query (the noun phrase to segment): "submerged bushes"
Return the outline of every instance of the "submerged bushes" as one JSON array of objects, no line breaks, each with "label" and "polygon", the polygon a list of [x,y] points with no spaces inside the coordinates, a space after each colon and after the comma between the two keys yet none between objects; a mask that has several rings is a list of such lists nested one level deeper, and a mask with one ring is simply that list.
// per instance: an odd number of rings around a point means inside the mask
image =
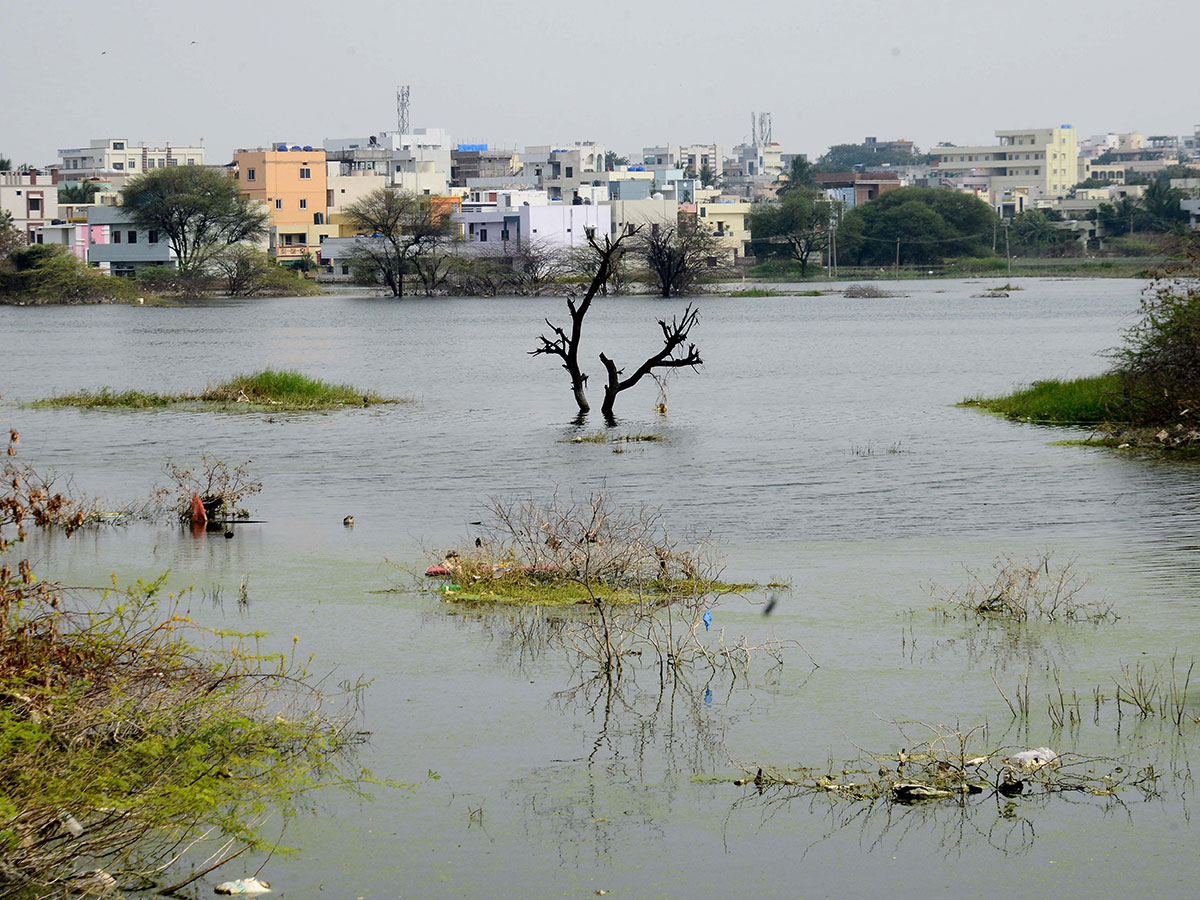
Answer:
[{"label": "submerged bushes", "polygon": [[[271,816],[295,814],[302,796],[330,783],[351,786],[361,773],[346,752],[361,739],[353,724],[360,684],[349,683],[341,692],[319,689],[296,659],[258,650],[258,637],[211,631],[190,620],[181,598],[162,598],[164,578],[86,601],[35,575],[26,559],[12,567],[0,559],[0,897],[58,895],[81,886],[85,877],[142,887],[193,851],[220,864],[250,847],[269,848],[260,831]],[[82,522],[70,502],[41,488],[44,481],[9,462],[0,504],[0,542],[21,542],[27,526],[75,530]],[[15,455],[17,434],[10,435],[9,455]]]}]

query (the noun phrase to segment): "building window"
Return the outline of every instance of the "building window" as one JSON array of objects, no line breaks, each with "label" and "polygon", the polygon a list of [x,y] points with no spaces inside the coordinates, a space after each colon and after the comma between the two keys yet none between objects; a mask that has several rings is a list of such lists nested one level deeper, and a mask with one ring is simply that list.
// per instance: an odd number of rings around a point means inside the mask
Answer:
[{"label": "building window", "polygon": [[573,177],[573,167],[567,166],[565,169],[565,177],[569,178]]},{"label": "building window", "polygon": [[112,230],[112,238],[111,242],[114,244],[121,244],[121,233],[117,230]]},{"label": "building window", "polygon": [[324,213],[314,213],[313,217],[314,225],[324,225]]},{"label": "building window", "polygon": [[196,159],[194,158],[188,158],[187,161],[187,165],[195,165],[196,163]]},{"label": "building window", "polygon": [[510,234],[508,228],[501,229],[501,240],[506,241],[510,240]]},{"label": "building window", "polygon": [[137,167],[136,163],[136,159],[128,159],[128,169],[134,169]]},{"label": "building window", "polygon": [[341,274],[346,275],[350,274],[350,265],[341,265]]},{"label": "building window", "polygon": [[307,209],[307,198],[300,198],[299,203],[299,208],[303,210],[303,209]]},{"label": "building window", "polygon": [[487,241],[487,228],[479,228],[479,238],[482,243]]},{"label": "building window", "polygon": [[256,181],[256,169],[252,167],[247,169],[247,181]]},{"label": "building window", "polygon": [[135,230],[129,230],[128,235],[127,244],[133,244],[137,243],[137,233]]},{"label": "building window", "polygon": [[125,143],[118,141],[114,141],[112,145],[112,150],[120,151],[125,149]]},{"label": "building window", "polygon": [[300,179],[311,179],[311,168],[305,167],[301,167],[299,171],[299,175]]},{"label": "building window", "polygon": [[148,231],[148,243],[154,244],[158,242],[158,236],[157,231],[153,230]]},{"label": "building window", "polygon": [[170,158],[165,161],[165,165],[169,167],[174,167],[178,165],[178,160]]},{"label": "building window", "polygon": [[157,162],[154,158],[150,158],[147,162],[147,168],[154,168],[157,166]]},{"label": "building window", "polygon": [[124,163],[118,162],[113,162],[113,169],[119,171],[124,171]]},{"label": "building window", "polygon": [[275,207],[278,211],[282,209],[282,198],[275,198]]},{"label": "building window", "polygon": [[42,198],[28,197],[28,209],[31,214],[35,213],[40,214],[42,210]]}]

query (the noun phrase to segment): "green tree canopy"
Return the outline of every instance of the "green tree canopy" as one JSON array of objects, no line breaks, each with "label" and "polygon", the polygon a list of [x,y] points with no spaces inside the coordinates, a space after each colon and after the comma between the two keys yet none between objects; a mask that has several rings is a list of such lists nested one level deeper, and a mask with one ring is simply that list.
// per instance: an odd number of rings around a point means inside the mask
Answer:
[{"label": "green tree canopy", "polygon": [[863,144],[841,144],[831,146],[817,161],[818,170],[827,172],[836,171],[848,171],[857,166],[865,167],[887,165],[893,166],[914,165],[923,162],[928,158],[915,152],[908,152],[901,150],[875,150]]},{"label": "green tree canopy", "polygon": [[201,273],[217,252],[224,247],[243,241],[257,240],[266,233],[268,218],[266,211],[238,191],[236,182],[222,172],[201,166],[179,166],[151,170],[129,181],[123,191],[124,209],[139,228],[158,231],[165,237],[176,256],[181,274]]},{"label": "green tree canopy", "polygon": [[799,188],[804,188],[813,186],[815,170],[813,166],[804,155],[797,155],[792,159],[787,176],[787,182],[779,190],[780,196]]},{"label": "green tree canopy", "polygon": [[1153,179],[1140,199],[1140,204],[1147,214],[1150,230],[1165,232],[1183,226],[1188,220],[1188,214],[1182,208],[1179,202],[1187,196],[1183,191],[1169,187],[1169,181],[1162,179]]},{"label": "green tree canopy", "polygon": [[945,188],[904,187],[883,193],[874,200],[856,207],[844,217],[837,233],[840,260],[867,265],[890,265],[896,260],[898,240],[900,264],[931,264],[949,256],[990,256],[994,229],[999,220],[994,211],[983,201],[972,195]]},{"label": "green tree canopy", "polygon": [[814,252],[819,255],[828,245],[830,231],[831,205],[814,190],[797,186],[785,193],[778,204],[756,204],[750,223],[756,256],[772,255],[773,248],[782,248],[801,265],[801,276],[806,275],[807,266]]}]

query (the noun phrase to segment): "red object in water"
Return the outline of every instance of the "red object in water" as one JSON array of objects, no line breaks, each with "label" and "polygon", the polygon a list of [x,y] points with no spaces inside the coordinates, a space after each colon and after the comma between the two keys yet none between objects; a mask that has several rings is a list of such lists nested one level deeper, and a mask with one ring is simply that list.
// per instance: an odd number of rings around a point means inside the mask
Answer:
[{"label": "red object in water", "polygon": [[194,492],[191,501],[191,520],[192,524],[200,524],[202,525],[207,523],[207,514],[198,493]]},{"label": "red object in water", "polygon": [[425,573],[426,576],[435,577],[449,577],[452,573],[448,568],[438,565],[428,567]]}]

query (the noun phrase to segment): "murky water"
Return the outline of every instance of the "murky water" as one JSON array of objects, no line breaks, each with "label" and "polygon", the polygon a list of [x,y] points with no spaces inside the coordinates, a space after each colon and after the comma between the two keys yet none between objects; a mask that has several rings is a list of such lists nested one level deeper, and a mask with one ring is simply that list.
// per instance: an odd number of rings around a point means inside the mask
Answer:
[{"label": "murky water", "polygon": [[[283,839],[302,854],[269,862],[263,873],[285,897],[559,897],[804,896],[1120,897],[1149,890],[1184,897],[1200,873],[1187,778],[1164,778],[1160,797],[1062,795],[1005,811],[993,798],[970,805],[888,809],[754,791],[707,778],[732,774],[736,762],[818,766],[913,745],[934,725],[989,726],[993,745],[1044,744],[1087,756],[1128,754],[1128,764],[1183,774],[1198,734],[1110,716],[1055,732],[1044,710],[1054,665],[1066,689],[1111,688],[1122,666],[1191,657],[1200,616],[1200,469],[1051,444],[1076,433],[1012,424],[951,405],[966,395],[999,393],[1032,378],[1097,373],[1137,307],[1138,282],[1029,280],[1007,299],[972,299],[985,285],[956,281],[902,282],[896,298],[703,299],[696,337],[706,366],[670,379],[667,418],[652,413],[657,389],[648,384],[620,398],[621,432],[659,431],[666,441],[627,447],[562,442],[576,432],[566,376],[550,359],[527,356],[545,317],[564,318],[561,299],[391,300],[354,296],[207,303],[181,308],[0,308],[5,355],[0,420],[22,431],[22,461],[72,474],[77,489],[121,502],[148,494],[167,459],[250,459],[266,486],[253,508],[268,524],[240,526],[235,539],[193,539],[169,527],[140,525],[36,542],[39,570],[76,584],[152,576],[170,568],[173,586],[196,585],[196,617],[271,632],[280,648],[297,636],[327,669],[371,678],[365,725],[375,734],[362,759],[376,774],[412,783],[416,792],[382,790],[366,805],[330,798],[321,814],[292,823]],[[429,550],[463,539],[490,497],[584,494],[604,487],[623,502],[660,505],[674,529],[712,532],[735,579],[792,581],[770,618],[741,598],[724,601],[713,624],[728,634],[800,640],[820,668],[797,650],[781,670],[755,665],[747,684],[695,677],[660,692],[656,675],[634,671],[613,695],[556,650],[517,640],[513,616],[463,614],[426,595],[372,593],[397,581],[399,564],[424,565]],[[79,388],[186,390],[270,364],[414,399],[412,404],[298,416],[20,409],[16,403]],[[1076,565],[1122,617],[1114,624],[1036,626],[1023,638],[934,615],[926,584],[960,584],[963,564],[985,568],[999,553],[1027,557],[1047,548]],[[634,364],[655,348],[655,319],[684,305],[642,298],[604,301],[588,325],[588,350]],[[992,677],[1010,690],[1029,671],[1033,703],[1028,733],[1016,727]],[[252,599],[245,612],[233,600],[244,576]],[[601,367],[591,363],[597,403]]]}]

